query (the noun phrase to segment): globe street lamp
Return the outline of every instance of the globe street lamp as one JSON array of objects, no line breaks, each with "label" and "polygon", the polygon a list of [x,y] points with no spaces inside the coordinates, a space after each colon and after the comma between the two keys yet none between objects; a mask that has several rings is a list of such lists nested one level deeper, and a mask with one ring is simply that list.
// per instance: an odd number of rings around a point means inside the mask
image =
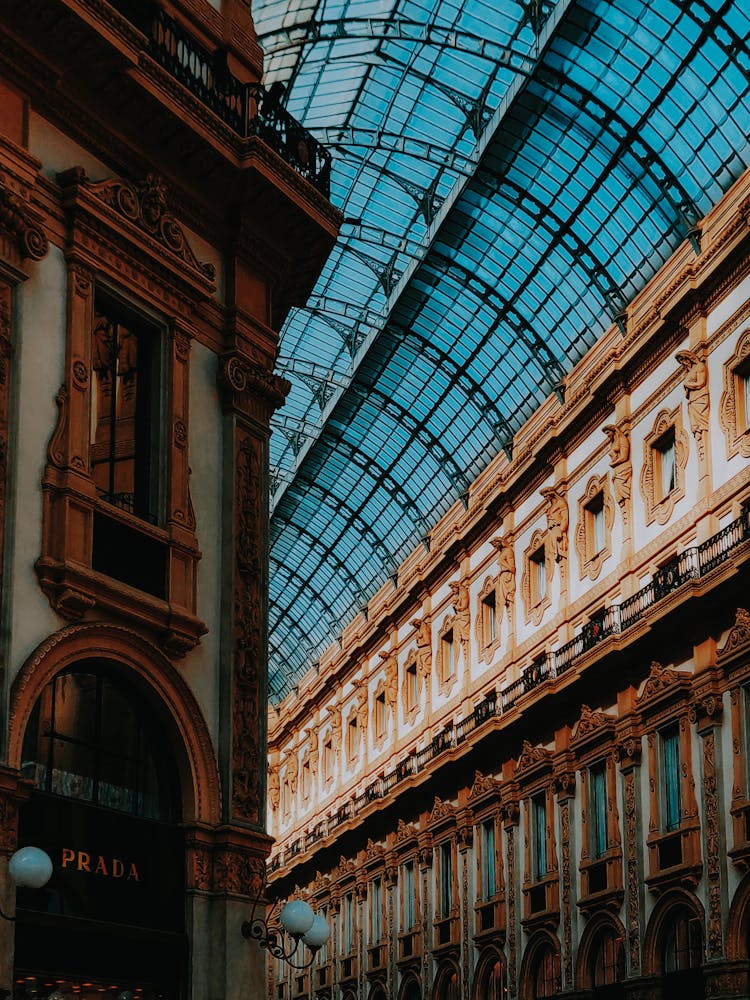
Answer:
[{"label": "globe street lamp", "polygon": [[[17,887],[40,888],[47,884],[52,874],[53,868],[52,862],[48,854],[39,848],[28,846],[16,851],[9,860],[8,871],[10,877]],[[10,921],[15,921],[17,917],[7,915],[0,908],[0,917]]]},{"label": "globe street lamp", "polygon": [[[326,942],[330,934],[330,927],[323,916],[315,913],[306,901],[297,899],[286,902],[280,911],[278,925],[270,925],[266,919],[256,914],[256,909],[262,895],[262,891],[254,902],[250,919],[242,923],[242,934],[245,939],[254,939],[275,958],[285,961],[295,969],[305,969],[311,966],[318,951]],[[310,956],[301,962],[295,960],[300,944],[305,945],[311,952]],[[285,941],[284,935],[288,935],[289,942]]]}]

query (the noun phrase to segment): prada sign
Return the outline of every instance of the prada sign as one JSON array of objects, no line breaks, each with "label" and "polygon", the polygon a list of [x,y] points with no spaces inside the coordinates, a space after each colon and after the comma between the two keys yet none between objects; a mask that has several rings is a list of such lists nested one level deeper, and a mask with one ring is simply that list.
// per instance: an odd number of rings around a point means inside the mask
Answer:
[{"label": "prada sign", "polygon": [[184,923],[184,836],[178,826],[137,818],[126,813],[35,791],[21,810],[19,826],[20,843],[32,843],[47,851],[53,862],[53,875],[45,890],[25,891],[18,901],[22,909],[69,915],[97,921],[115,919],[120,924],[166,930],[182,930]]}]

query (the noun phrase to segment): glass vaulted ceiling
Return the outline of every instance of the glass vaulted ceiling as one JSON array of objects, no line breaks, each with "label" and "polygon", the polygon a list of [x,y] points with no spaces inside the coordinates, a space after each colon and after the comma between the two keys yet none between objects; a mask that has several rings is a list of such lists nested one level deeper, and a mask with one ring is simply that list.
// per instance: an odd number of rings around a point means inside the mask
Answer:
[{"label": "glass vaulted ceiling", "polygon": [[281,336],[279,368],[294,384],[287,404],[274,419],[272,466],[270,682],[271,700],[282,698],[493,457],[750,163],[750,9],[745,0],[527,0],[254,0],[255,24],[266,52],[266,83],[284,82],[287,108],[332,149],[334,157],[331,198],[345,216],[340,238],[307,304],[290,314]]}]

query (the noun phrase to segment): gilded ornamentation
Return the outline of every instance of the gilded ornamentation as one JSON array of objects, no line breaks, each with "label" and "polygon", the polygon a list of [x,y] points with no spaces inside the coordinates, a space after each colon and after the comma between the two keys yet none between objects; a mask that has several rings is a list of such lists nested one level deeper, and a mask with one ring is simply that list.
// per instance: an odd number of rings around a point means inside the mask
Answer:
[{"label": "gilded ornamentation", "polygon": [[151,173],[137,186],[120,179],[113,179],[89,185],[91,193],[130,222],[156,240],[209,282],[215,281],[215,268],[213,264],[198,261],[186,237],[182,226],[168,209],[166,185],[160,176]]},{"label": "gilded ornamentation", "polygon": [[569,514],[566,499],[560,488],[550,487],[543,487],[540,492],[547,502],[546,513],[547,529],[545,541],[545,551],[551,562],[559,562],[566,559],[568,554],[568,538]]},{"label": "gilded ornamentation", "polygon": [[739,455],[746,458],[750,456],[750,415],[747,411],[743,393],[745,379],[750,372],[750,329],[745,329],[738,338],[735,353],[723,367],[723,392],[720,400],[719,419],[726,441],[727,460]]},{"label": "gilded ornamentation", "polygon": [[[673,411],[663,410],[659,412],[652,429],[645,437],[643,447],[643,464],[640,477],[640,487],[645,506],[646,523],[651,524],[654,520],[661,524],[666,524],[672,516],[676,503],[685,497],[685,470],[687,466],[689,454],[689,440],[682,426],[681,406],[677,406]],[[674,446],[674,484],[662,481],[662,456],[667,442],[671,441],[673,435]]]},{"label": "gilded ornamentation", "polygon": [[715,734],[713,729],[709,729],[703,737],[703,788],[705,815],[704,825],[706,853],[706,873],[708,902],[707,951],[710,958],[720,957],[723,953],[721,882],[721,869],[720,864],[721,852],[719,805],[715,755]]},{"label": "gilded ornamentation", "polygon": [[603,431],[607,436],[610,442],[609,455],[615,501],[624,511],[626,503],[631,498],[632,482],[632,467],[630,459],[630,441],[629,434],[624,430],[613,424],[603,426]]},{"label": "gilded ornamentation", "polygon": [[689,424],[698,446],[699,457],[702,461],[705,457],[704,435],[708,432],[710,415],[710,403],[708,383],[708,369],[706,364],[699,358],[695,352],[688,350],[681,350],[674,356],[684,370],[683,381],[687,402]]},{"label": "gilded ornamentation", "polygon": [[22,198],[7,187],[0,175],[0,227],[10,233],[14,238],[22,257],[40,261],[47,253],[49,246],[47,238],[42,228],[33,217],[31,210],[27,204]]}]

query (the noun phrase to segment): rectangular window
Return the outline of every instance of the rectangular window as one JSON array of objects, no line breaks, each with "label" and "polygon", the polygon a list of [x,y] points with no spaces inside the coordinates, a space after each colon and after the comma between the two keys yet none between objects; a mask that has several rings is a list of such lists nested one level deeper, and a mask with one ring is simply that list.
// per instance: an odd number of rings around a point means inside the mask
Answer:
[{"label": "rectangular window", "polygon": [[415,925],[414,866],[413,861],[408,861],[403,866],[403,909],[402,930],[405,932],[411,931]]},{"label": "rectangular window", "polygon": [[595,556],[605,548],[606,542],[604,503],[603,493],[599,492],[587,505],[585,509],[586,515],[586,532],[589,558]]},{"label": "rectangular window", "polygon": [[601,858],[607,851],[607,803],[606,766],[602,764],[591,769],[589,790],[590,796],[589,813],[591,825],[591,854],[594,859]]},{"label": "rectangular window", "polygon": [[444,918],[449,916],[451,912],[453,903],[452,858],[452,846],[450,842],[445,842],[440,845],[440,862],[439,866],[440,888],[440,916]]},{"label": "rectangular window", "polygon": [[324,741],[323,750],[323,763],[324,777],[327,779],[333,776],[333,766],[334,758],[331,738]]},{"label": "rectangular window", "polygon": [[417,667],[416,663],[412,663],[407,666],[406,673],[407,708],[412,709],[416,707],[418,703],[418,680]]},{"label": "rectangular window", "polygon": [[97,292],[92,334],[91,442],[90,455],[92,476],[101,499],[150,523],[158,523],[161,514],[159,452],[161,359],[162,339],[159,328],[109,296]]},{"label": "rectangular window", "polygon": [[451,630],[444,634],[442,638],[443,670],[443,675],[444,679],[452,677],[455,671],[455,663],[454,640],[453,631]]},{"label": "rectangular window", "polygon": [[535,605],[541,602],[545,596],[547,583],[546,571],[545,552],[543,545],[530,557],[530,570],[532,597],[532,604]]},{"label": "rectangular window", "polygon": [[349,955],[353,951],[354,933],[354,899],[352,893],[347,893],[344,897],[343,920],[343,929],[342,950],[344,955]]},{"label": "rectangular window", "polygon": [[379,738],[385,734],[386,726],[386,706],[385,693],[380,693],[375,700],[375,724],[376,736]]},{"label": "rectangular window", "polygon": [[547,875],[547,817],[546,798],[545,794],[535,796],[531,801],[532,809],[532,831],[534,856],[533,861],[533,867],[534,879],[538,881]]},{"label": "rectangular window", "polygon": [[380,942],[382,937],[382,891],[381,880],[378,878],[371,883],[371,942],[375,944]]},{"label": "rectangular window", "polygon": [[482,600],[483,630],[484,639],[486,646],[495,641],[497,634],[496,605],[496,596],[494,590]]},{"label": "rectangular window", "polygon": [[483,822],[481,829],[481,849],[482,897],[484,901],[490,900],[496,893],[495,823],[493,819]]},{"label": "rectangular window", "polygon": [[660,490],[661,498],[665,497],[676,488],[676,459],[674,430],[665,436],[656,446],[660,481]]},{"label": "rectangular window", "polygon": [[302,767],[302,793],[304,798],[309,799],[311,792],[311,772],[309,760],[304,760]]},{"label": "rectangular window", "polygon": [[740,372],[741,388],[741,398],[744,409],[744,424],[745,430],[750,430],[750,368],[746,368]]},{"label": "rectangular window", "polygon": [[347,756],[351,758],[355,757],[358,751],[358,728],[356,715],[350,718],[347,728]]},{"label": "rectangular window", "polygon": [[662,767],[662,789],[664,808],[664,821],[663,826],[664,832],[671,832],[679,829],[681,813],[681,777],[680,744],[678,728],[674,727],[661,733]]}]

